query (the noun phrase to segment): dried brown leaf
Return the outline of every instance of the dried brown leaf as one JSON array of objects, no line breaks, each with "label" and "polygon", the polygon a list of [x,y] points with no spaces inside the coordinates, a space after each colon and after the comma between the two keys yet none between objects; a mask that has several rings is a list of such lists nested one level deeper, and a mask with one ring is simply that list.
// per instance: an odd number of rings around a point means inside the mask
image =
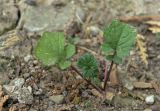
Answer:
[{"label": "dried brown leaf", "polygon": [[0,87],[0,111],[2,111],[3,107],[3,104],[8,100],[9,96],[7,95],[3,96],[3,92],[1,84]]},{"label": "dried brown leaf", "polygon": [[155,33],[160,33],[160,27],[154,26],[153,26],[148,29],[151,31],[153,32],[151,33],[157,34]]},{"label": "dried brown leaf", "polygon": [[160,31],[160,21],[148,21],[145,23],[151,26],[148,28],[151,32],[152,30],[152,33],[159,33]]},{"label": "dried brown leaf", "polygon": [[148,65],[148,59],[147,61],[148,57],[146,45],[145,39],[143,35],[138,34],[136,39],[138,50],[139,48],[139,53],[142,60],[145,64],[147,67]]},{"label": "dried brown leaf", "polygon": [[3,105],[8,99],[10,97],[7,95],[3,96],[5,97],[1,97],[0,102],[0,111],[2,111]]},{"label": "dried brown leaf", "polygon": [[148,24],[154,26],[160,26],[160,21],[147,21],[146,24]]}]

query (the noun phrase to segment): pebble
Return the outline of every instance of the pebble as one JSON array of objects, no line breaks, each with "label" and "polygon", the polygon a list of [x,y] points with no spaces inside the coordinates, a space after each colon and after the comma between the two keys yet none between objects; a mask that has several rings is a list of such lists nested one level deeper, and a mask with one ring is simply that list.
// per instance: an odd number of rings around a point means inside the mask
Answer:
[{"label": "pebble", "polygon": [[40,95],[44,92],[43,91],[42,89],[39,89],[33,92],[35,96],[36,95]]},{"label": "pebble", "polygon": [[49,99],[57,104],[59,104],[63,103],[64,99],[64,96],[62,95],[52,95],[54,96],[50,96]]},{"label": "pebble", "polygon": [[8,85],[3,85],[3,87],[8,95],[12,98],[14,99],[18,99],[18,102],[21,103],[28,104],[32,104],[33,98],[32,92],[32,88],[31,86],[25,87],[23,86],[25,81],[24,78],[15,78],[15,79],[11,81]]},{"label": "pebble", "polygon": [[126,85],[125,83],[124,87],[131,91],[135,88],[134,87],[132,83],[130,82],[127,83],[126,81]]},{"label": "pebble", "polygon": [[148,108],[143,111],[152,111],[152,109],[148,109]]},{"label": "pebble", "polygon": [[29,73],[28,73],[24,73],[23,76],[25,79],[31,76],[30,75]]},{"label": "pebble", "polygon": [[24,57],[24,61],[27,62],[33,57],[30,55],[28,55]]},{"label": "pebble", "polygon": [[21,88],[23,85],[25,81],[24,78],[16,78],[10,82],[10,85],[15,86],[17,88]]},{"label": "pebble", "polygon": [[24,87],[22,88],[17,91],[18,93],[16,94],[18,94],[17,98],[20,104],[21,103],[28,104],[32,104],[33,100],[33,96],[31,92],[32,88],[31,90],[31,87]]},{"label": "pebble", "polygon": [[150,95],[145,98],[145,102],[150,105],[154,104],[155,100],[155,99],[154,95]]},{"label": "pebble", "polygon": [[103,32],[96,26],[91,26],[87,27],[86,31],[87,29],[87,33],[88,33],[93,37],[97,37],[99,35],[104,35],[102,34]]}]

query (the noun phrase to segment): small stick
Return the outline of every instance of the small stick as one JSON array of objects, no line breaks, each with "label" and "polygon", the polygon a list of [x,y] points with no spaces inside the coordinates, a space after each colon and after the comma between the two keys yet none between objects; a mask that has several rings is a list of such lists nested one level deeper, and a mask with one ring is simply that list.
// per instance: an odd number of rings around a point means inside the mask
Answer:
[{"label": "small stick", "polygon": [[70,67],[80,76],[90,85],[94,88],[99,92],[102,94],[103,94],[103,92],[101,88],[96,86],[93,84],[87,79],[83,77],[81,73],[80,73],[76,67],[72,66]]},{"label": "small stick", "polygon": [[139,15],[135,16],[123,17],[121,17],[118,19],[124,22],[140,22],[148,20],[160,20],[160,15],[142,15],[144,16],[141,15],[137,16]]}]

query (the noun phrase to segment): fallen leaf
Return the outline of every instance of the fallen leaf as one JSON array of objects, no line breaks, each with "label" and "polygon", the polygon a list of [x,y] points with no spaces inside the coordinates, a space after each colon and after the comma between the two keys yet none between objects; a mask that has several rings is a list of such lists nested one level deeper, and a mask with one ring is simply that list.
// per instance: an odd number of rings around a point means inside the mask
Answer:
[{"label": "fallen leaf", "polygon": [[151,25],[156,26],[160,26],[160,21],[148,21],[145,23]]},{"label": "fallen leaf", "polygon": [[140,82],[133,82],[134,89],[135,88],[139,88],[144,89],[149,88],[153,88],[152,83]]},{"label": "fallen leaf", "polygon": [[151,33],[157,34],[155,33],[160,33],[160,27],[154,26],[150,27],[149,26],[149,30],[153,32]]},{"label": "fallen leaf", "polygon": [[151,33],[155,33],[153,34],[158,33],[160,32],[160,21],[147,21],[146,24],[151,25],[148,29],[151,31],[153,32]]}]

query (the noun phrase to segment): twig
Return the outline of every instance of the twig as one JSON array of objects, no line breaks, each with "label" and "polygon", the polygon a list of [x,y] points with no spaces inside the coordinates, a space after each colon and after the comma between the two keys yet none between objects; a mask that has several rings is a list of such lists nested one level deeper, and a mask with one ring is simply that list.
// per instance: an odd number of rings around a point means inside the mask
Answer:
[{"label": "twig", "polygon": [[106,90],[107,82],[109,79],[112,69],[114,62],[112,60],[108,73],[107,71],[107,76],[104,82],[104,90]]},{"label": "twig", "polygon": [[135,16],[123,17],[121,17],[118,19],[124,22],[140,22],[148,20],[160,20],[160,15],[140,15],[138,16],[139,15]]},{"label": "twig", "polygon": [[103,92],[101,88],[96,86],[89,81],[88,79],[84,78],[80,72],[79,72],[77,68],[72,65],[71,68],[80,76],[90,85],[94,88],[99,92],[102,94],[103,94]]}]

